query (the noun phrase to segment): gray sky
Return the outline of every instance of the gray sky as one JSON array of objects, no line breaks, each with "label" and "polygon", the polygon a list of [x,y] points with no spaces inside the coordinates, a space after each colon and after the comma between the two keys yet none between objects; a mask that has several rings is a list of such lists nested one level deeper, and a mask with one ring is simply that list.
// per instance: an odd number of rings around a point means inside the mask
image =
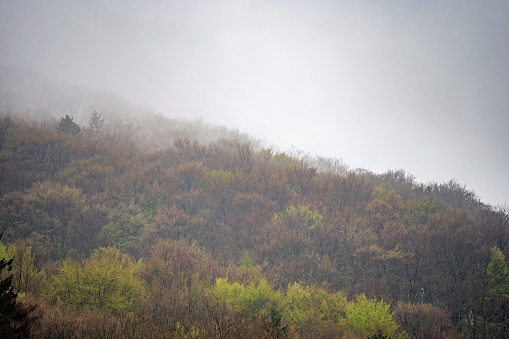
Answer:
[{"label": "gray sky", "polygon": [[375,1],[222,0],[208,1],[181,0],[171,1],[98,0],[80,1],[0,0],[0,63],[27,62],[63,82],[116,92],[137,103],[147,104],[170,117],[201,118],[207,122],[239,129],[284,150],[292,147],[323,156],[341,158],[353,168],[361,167],[376,172],[400,168],[414,175],[419,182],[457,180],[476,192],[484,201],[495,205],[509,202],[509,1],[413,1],[409,0]]}]

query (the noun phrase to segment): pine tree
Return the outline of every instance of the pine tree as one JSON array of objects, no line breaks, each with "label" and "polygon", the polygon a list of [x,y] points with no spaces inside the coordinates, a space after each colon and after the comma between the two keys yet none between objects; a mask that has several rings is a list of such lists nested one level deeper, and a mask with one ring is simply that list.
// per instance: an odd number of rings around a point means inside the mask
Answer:
[{"label": "pine tree", "polygon": [[[16,301],[17,295],[12,286],[13,275],[11,274],[2,279],[0,278],[0,338],[24,338],[28,336],[31,323],[36,319],[34,317],[30,317],[30,314],[36,307],[30,307],[28,308]],[[4,276],[4,272],[11,272],[13,259],[9,259],[5,258],[0,259],[0,277]]]},{"label": "pine tree", "polygon": [[89,123],[90,132],[93,134],[99,134],[104,126],[105,124],[105,119],[101,117],[101,115],[94,110],[91,116]]},{"label": "pine tree", "polygon": [[61,118],[58,124],[57,129],[59,131],[63,133],[68,134],[73,136],[79,134],[81,130],[79,125],[78,124],[74,122],[72,117],[68,115],[65,115],[67,116]]}]

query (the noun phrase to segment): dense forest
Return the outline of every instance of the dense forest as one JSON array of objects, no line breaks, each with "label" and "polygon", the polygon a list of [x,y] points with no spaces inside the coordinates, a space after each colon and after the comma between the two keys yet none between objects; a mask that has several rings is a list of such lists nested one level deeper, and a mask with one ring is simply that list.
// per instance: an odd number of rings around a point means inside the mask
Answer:
[{"label": "dense forest", "polygon": [[476,195],[454,180],[441,183],[417,183],[412,175],[400,170],[378,174],[363,170],[350,170],[342,161],[278,151],[242,134],[198,122],[185,122],[152,115],[122,119],[96,111],[87,112],[87,122],[75,123],[72,111],[57,118],[37,119],[4,109],[0,121],[0,260],[0,333],[39,338],[476,338],[509,337],[509,217],[507,209],[483,204]]}]

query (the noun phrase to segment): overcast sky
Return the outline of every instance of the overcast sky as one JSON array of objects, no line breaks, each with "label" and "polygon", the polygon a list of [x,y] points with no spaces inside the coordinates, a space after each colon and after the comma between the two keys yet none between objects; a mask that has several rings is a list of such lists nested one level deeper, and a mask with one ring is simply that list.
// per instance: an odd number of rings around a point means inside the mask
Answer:
[{"label": "overcast sky", "polygon": [[494,205],[509,203],[509,1],[411,1],[339,1],[217,0],[211,1],[177,0],[173,1],[83,0],[0,0],[0,63],[29,63],[62,82],[116,92],[135,102],[150,105],[156,111],[172,117],[201,118],[206,122],[228,126],[250,134],[284,150],[292,147],[321,156],[340,158],[353,168],[364,168],[378,173],[400,168],[416,176],[418,182],[440,182],[455,179],[477,193],[483,201]]}]

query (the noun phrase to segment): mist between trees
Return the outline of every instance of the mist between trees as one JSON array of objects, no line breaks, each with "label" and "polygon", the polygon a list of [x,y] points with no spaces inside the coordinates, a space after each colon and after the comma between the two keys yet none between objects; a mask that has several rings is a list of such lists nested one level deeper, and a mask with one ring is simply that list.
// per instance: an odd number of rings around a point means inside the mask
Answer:
[{"label": "mist between trees", "polygon": [[[31,315],[28,332],[31,337],[275,338],[282,337],[317,338],[400,338],[508,337],[509,326],[508,210],[484,204],[457,181],[423,184],[401,170],[381,174],[349,169],[342,161],[278,151],[237,132],[196,122],[184,122],[151,115],[135,120],[119,120],[91,110],[88,123],[79,125],[70,114],[44,122],[4,115],[0,119],[0,230],[3,234],[0,256],[12,261],[12,271],[2,273],[1,279],[9,278],[18,304],[26,306]],[[2,319],[8,316],[2,308]],[[192,138],[199,134],[208,138]]]}]

